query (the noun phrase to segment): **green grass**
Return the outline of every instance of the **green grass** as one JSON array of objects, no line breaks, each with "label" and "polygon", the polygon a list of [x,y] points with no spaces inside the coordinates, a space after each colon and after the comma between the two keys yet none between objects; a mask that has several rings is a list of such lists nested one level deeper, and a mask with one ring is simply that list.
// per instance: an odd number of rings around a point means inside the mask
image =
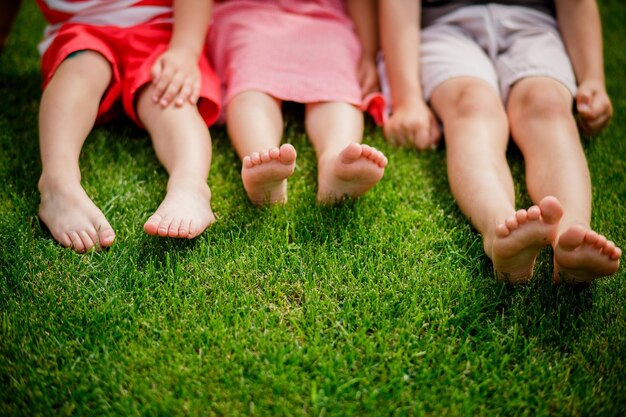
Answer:
[{"label": "green grass", "polygon": [[[147,135],[125,120],[93,130],[81,156],[84,188],[103,210],[118,234],[112,249],[80,256],[57,245],[37,219],[39,165],[37,119],[40,82],[36,44],[44,24],[33,3],[26,1],[7,49],[0,57],[0,272],[0,415],[316,415],[333,416],[362,415],[623,416],[626,412],[626,290],[624,270],[583,290],[550,284],[550,254],[540,258],[536,278],[526,287],[512,288],[496,282],[476,234],[456,207],[447,187],[444,150],[422,154],[386,145],[379,130],[368,125],[365,141],[383,150],[391,161],[382,182],[364,198],[332,209],[315,205],[315,158],[296,111],[288,117],[285,138],[299,150],[299,164],[290,182],[290,201],[285,207],[258,209],[248,204],[239,177],[240,164],[222,128],[212,128],[214,160],[210,181],[218,222],[194,242],[165,240],[145,236],[141,225],[163,197],[167,176],[156,159]],[[603,1],[608,85],[615,107],[614,123],[598,139],[583,141],[591,169],[594,194],[594,227],[625,247],[626,224],[626,88],[622,71],[626,65],[626,8],[619,0]],[[523,162],[517,150],[510,153],[520,206],[530,203],[524,192]]]}]

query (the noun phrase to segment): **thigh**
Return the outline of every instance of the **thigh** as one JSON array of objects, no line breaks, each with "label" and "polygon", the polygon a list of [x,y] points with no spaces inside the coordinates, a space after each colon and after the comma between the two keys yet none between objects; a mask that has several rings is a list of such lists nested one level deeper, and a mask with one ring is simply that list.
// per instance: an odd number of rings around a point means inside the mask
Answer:
[{"label": "thigh", "polygon": [[455,20],[439,20],[422,31],[421,40],[421,55],[420,59],[422,83],[426,100],[430,99],[433,92],[443,83],[454,78],[469,77],[481,80],[496,91],[498,90],[498,84],[496,72],[491,60],[483,48],[477,43],[463,23]]},{"label": "thigh", "polygon": [[99,101],[98,121],[102,122],[111,115],[113,107],[120,97],[121,91],[121,76],[116,58],[109,44],[99,36],[96,29],[87,25],[69,24],[63,26],[46,50],[42,58],[43,89],[47,88],[53,79],[67,78],[74,86],[81,80],[85,80],[85,84],[80,90],[97,97]]},{"label": "thigh", "polygon": [[[136,104],[140,94],[144,91],[144,87],[150,85],[152,81],[151,69],[158,57],[167,50],[172,34],[172,25],[168,23],[148,23],[119,29],[120,33],[115,42],[116,53],[121,57],[124,82],[123,83],[122,100],[125,111],[138,125],[142,126],[140,119],[137,114]],[[206,125],[212,125],[219,116],[221,109],[221,99],[220,82],[208,60],[205,52],[200,57],[198,63],[200,69],[201,79],[200,98],[198,102],[198,110]]]},{"label": "thigh", "polygon": [[523,7],[510,7],[498,7],[501,35],[503,52],[496,59],[496,68],[498,72],[503,97],[508,98],[511,88],[520,80],[531,77],[543,77],[550,78],[559,83],[568,90],[571,96],[576,95],[576,81],[572,66],[558,29],[556,21],[553,17],[544,13]]}]

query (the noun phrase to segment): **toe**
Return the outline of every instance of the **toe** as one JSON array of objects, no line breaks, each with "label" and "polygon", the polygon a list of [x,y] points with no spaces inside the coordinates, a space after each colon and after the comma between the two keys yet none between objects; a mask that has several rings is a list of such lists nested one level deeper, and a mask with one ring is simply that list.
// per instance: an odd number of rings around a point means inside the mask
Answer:
[{"label": "toe", "polygon": [[290,144],[285,144],[280,147],[279,151],[280,157],[281,162],[285,164],[289,164],[296,160],[296,156],[297,158],[297,153],[294,147]]},{"label": "toe", "polygon": [[190,239],[196,237],[199,233],[198,226],[197,228],[192,219],[189,223],[189,232],[187,236]]},{"label": "toe", "polygon": [[615,246],[614,242],[608,240],[601,250],[602,253],[608,256],[614,251],[616,246]]},{"label": "toe", "polygon": [[158,227],[157,232],[159,236],[163,237],[167,236],[169,232],[169,228],[172,221],[172,217],[166,217],[161,220],[161,221]]},{"label": "toe", "polygon": [[590,230],[585,234],[584,241],[584,243],[591,246],[595,246],[599,248],[604,246],[605,245],[607,240],[604,236],[600,235],[594,231]]},{"label": "toe", "polygon": [[188,237],[189,237],[190,233],[190,226],[191,220],[185,220],[187,221],[183,221],[180,223],[179,232],[179,236],[183,238]]},{"label": "toe", "polygon": [[158,228],[162,220],[162,219],[161,215],[155,213],[148,219],[144,225],[144,230],[147,234],[152,235],[156,235],[158,232]]},{"label": "toe", "polygon": [[72,243],[71,246],[73,249],[79,253],[83,253],[85,251],[85,247],[82,241],[82,240],[77,232],[70,232],[69,235]]},{"label": "toe", "polygon": [[532,221],[536,221],[540,219],[541,215],[541,211],[539,207],[535,205],[533,205],[528,209],[527,214],[527,218]]},{"label": "toe", "polygon": [[274,147],[273,147],[269,149],[268,153],[271,160],[278,160],[280,157],[280,151],[278,148]]},{"label": "toe", "polygon": [[587,230],[581,225],[574,225],[568,229],[559,237],[558,244],[562,249],[567,251],[571,251],[575,249],[581,245],[585,239]]},{"label": "toe", "polygon": [[618,247],[614,247],[616,248],[609,254],[609,258],[614,261],[619,260],[622,254],[622,250]]},{"label": "toe", "polygon": [[547,223],[552,224],[559,222],[563,214],[563,209],[558,199],[552,196],[547,196],[540,201],[539,206],[543,220]]},{"label": "toe", "polygon": [[100,245],[98,234],[96,230],[92,228],[93,229],[88,229],[86,232],[89,238],[93,244],[92,246],[94,246],[99,247]]},{"label": "toe", "polygon": [[111,246],[115,238],[115,234],[112,228],[108,227],[109,228],[105,228],[98,233],[98,239],[100,243],[100,246],[105,247]]},{"label": "toe", "polygon": [[63,246],[68,248],[73,246],[72,243],[72,239],[67,233],[63,233],[59,238],[58,240],[61,244]]},{"label": "toe", "polygon": [[517,218],[514,216],[513,216],[506,219],[505,223],[507,227],[510,231],[517,229],[518,225]]},{"label": "toe", "polygon": [[265,151],[265,152],[260,153],[260,158],[262,163],[266,163],[270,161],[271,159],[269,151]]},{"label": "toe", "polygon": [[501,238],[504,238],[510,234],[510,231],[506,225],[507,224],[501,224],[496,227],[496,235]]},{"label": "toe", "polygon": [[173,219],[169,226],[168,232],[168,236],[171,237],[177,237],[179,236],[179,232],[181,221],[180,219]]},{"label": "toe", "polygon": [[83,243],[83,245],[85,249],[85,251],[89,251],[90,250],[95,246],[95,242],[94,241],[86,231],[82,231],[78,233]]},{"label": "toe", "polygon": [[351,143],[342,151],[341,156],[342,162],[348,164],[352,163],[360,158],[362,153],[362,145],[355,143]]}]

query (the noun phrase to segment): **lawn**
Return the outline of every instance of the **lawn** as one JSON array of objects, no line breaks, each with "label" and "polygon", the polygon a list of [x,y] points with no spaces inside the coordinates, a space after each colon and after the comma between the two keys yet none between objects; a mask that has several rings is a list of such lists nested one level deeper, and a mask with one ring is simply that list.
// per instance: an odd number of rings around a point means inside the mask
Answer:
[{"label": "lawn", "polygon": [[[166,240],[145,235],[141,226],[163,197],[167,176],[156,158],[147,134],[123,119],[93,130],[81,155],[84,187],[117,231],[117,242],[108,250],[80,255],[57,244],[37,218],[39,164],[37,118],[40,84],[37,44],[44,26],[34,2],[26,0],[8,46],[0,59],[0,415],[229,415],[402,416],[409,415],[622,416],[626,414],[626,289],[624,269],[583,289],[552,285],[550,252],[541,255],[533,282],[516,288],[495,281],[479,237],[459,211],[448,190],[444,148],[426,154],[387,146],[379,129],[368,123],[364,140],[387,153],[389,166],[381,183],[363,198],[332,208],[315,205],[316,171],[314,152],[305,135],[300,110],[290,109],[284,138],[299,151],[298,165],[289,185],[289,202],[283,207],[257,208],[248,203],[239,177],[240,163],[222,127],[211,128],[214,160],[209,181],[218,222],[195,241]],[[614,122],[600,137],[583,141],[592,173],[594,228],[626,247],[626,26],[626,6],[619,0],[602,0],[608,84],[615,108]],[[509,150],[520,207],[531,203],[525,193],[523,162],[517,149]]]}]

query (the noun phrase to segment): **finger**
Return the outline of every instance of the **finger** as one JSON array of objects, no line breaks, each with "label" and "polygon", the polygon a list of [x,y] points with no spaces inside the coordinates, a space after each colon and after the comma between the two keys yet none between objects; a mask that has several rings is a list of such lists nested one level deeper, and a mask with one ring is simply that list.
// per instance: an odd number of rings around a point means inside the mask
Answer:
[{"label": "finger", "polygon": [[197,104],[199,100],[201,91],[201,80],[197,80],[193,83],[192,87],[192,91],[189,97],[189,102],[192,104]]},{"label": "finger", "polygon": [[610,122],[610,117],[607,115],[602,115],[595,119],[581,119],[581,128],[586,134],[594,136],[601,132]]},{"label": "finger", "polygon": [[592,98],[591,105],[593,110],[592,115],[595,117],[600,117],[601,115],[605,115],[610,118],[612,116],[613,112],[612,106],[611,102],[609,98],[606,94],[597,94]]},{"label": "finger", "polygon": [[413,143],[416,148],[420,150],[423,150],[429,147],[431,143],[430,138],[429,129],[422,125],[417,125],[413,130]]},{"label": "finger", "polygon": [[412,143],[412,135],[410,131],[406,127],[406,126],[401,123],[396,123],[392,126],[392,130],[391,135],[395,138],[395,142],[397,146],[405,146],[409,143]]},{"label": "finger", "polygon": [[180,89],[175,98],[174,101],[177,107],[179,107],[186,103],[189,99],[193,91],[193,81],[192,77],[187,77],[181,85]]},{"label": "finger", "polygon": [[438,143],[441,137],[441,132],[439,127],[437,123],[432,121],[429,127],[429,138],[430,148],[432,149],[436,149]]},{"label": "finger", "polygon": [[182,75],[176,74],[172,79],[162,96],[160,102],[163,107],[169,105],[180,92],[183,84],[183,80]]},{"label": "finger", "polygon": [[387,141],[393,145],[397,146],[400,144],[398,139],[396,136],[391,123],[388,122],[388,123],[383,126],[384,135]]},{"label": "finger", "polygon": [[157,102],[161,101],[166,90],[170,84],[173,76],[173,70],[165,68],[161,73],[159,80],[155,86],[155,92],[154,97]]},{"label": "finger", "polygon": [[179,93],[176,97],[174,101],[174,102],[177,107],[181,107],[182,106],[188,101],[190,96],[192,92],[191,87],[186,84],[183,84],[182,88],[181,88]]},{"label": "finger", "polygon": [[158,59],[154,64],[151,69],[151,74],[152,80],[154,84],[157,84],[161,75],[163,68],[163,64],[161,59]]},{"label": "finger", "polygon": [[600,133],[601,129],[603,128],[594,124],[592,125],[589,121],[581,120],[580,119],[579,126],[580,128],[583,133],[588,136],[595,136]]},{"label": "finger", "polygon": [[160,92],[158,87],[162,80],[162,66],[159,60],[152,68],[151,74],[152,78],[152,82],[155,87],[154,92],[152,99],[156,104],[160,99],[161,92]]},{"label": "finger", "polygon": [[577,109],[579,113],[590,113],[592,109],[592,105],[593,91],[589,89],[585,88],[580,88],[577,93],[576,97],[576,101]]}]

